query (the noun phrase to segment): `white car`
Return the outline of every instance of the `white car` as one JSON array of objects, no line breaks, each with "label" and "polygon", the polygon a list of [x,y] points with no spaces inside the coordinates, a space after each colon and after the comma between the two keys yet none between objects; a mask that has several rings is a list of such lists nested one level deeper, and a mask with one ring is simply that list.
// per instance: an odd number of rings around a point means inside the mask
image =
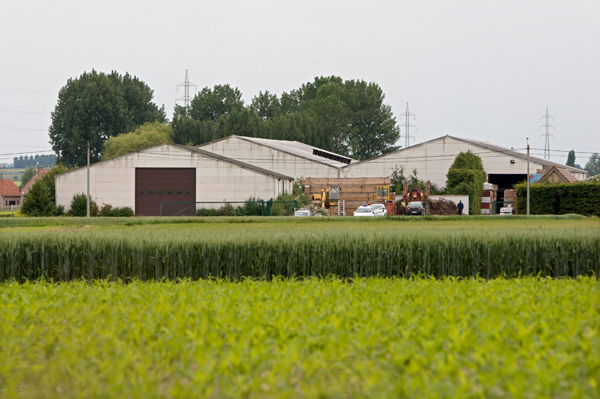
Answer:
[{"label": "white car", "polygon": [[384,204],[374,204],[370,206],[373,210],[374,216],[387,216],[387,210]]},{"label": "white car", "polygon": [[357,217],[371,217],[375,216],[375,214],[372,207],[368,205],[363,205],[357,209],[352,216]]},{"label": "white car", "polygon": [[307,209],[298,209],[294,214],[295,217],[309,217],[311,216],[311,212]]}]

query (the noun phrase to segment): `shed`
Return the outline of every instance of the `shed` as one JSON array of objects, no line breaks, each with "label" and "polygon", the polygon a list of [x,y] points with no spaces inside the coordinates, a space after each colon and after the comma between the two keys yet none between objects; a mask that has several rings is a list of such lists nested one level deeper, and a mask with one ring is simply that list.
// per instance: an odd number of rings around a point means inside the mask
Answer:
[{"label": "shed", "polygon": [[[171,210],[170,214],[193,214],[196,208],[190,206],[194,202],[233,201],[244,201],[251,197],[265,199],[276,198],[279,194],[292,192],[294,179],[290,176],[268,170],[243,162],[196,148],[177,144],[163,144],[90,165],[90,196],[98,205],[109,204],[114,207],[131,207],[137,216],[156,216],[161,214],[161,204],[168,203],[172,204],[180,203],[180,211]],[[68,211],[74,194],[87,192],[87,166],[56,176],[56,196],[57,206],[63,205]]]}]

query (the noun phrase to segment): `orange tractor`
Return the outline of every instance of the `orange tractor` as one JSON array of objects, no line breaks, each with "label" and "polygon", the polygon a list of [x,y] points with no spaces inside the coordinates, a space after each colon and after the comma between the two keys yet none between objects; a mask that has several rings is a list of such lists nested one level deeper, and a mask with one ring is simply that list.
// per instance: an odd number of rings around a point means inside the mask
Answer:
[{"label": "orange tractor", "polygon": [[428,198],[431,184],[429,180],[427,183],[426,188],[424,192],[419,188],[414,187],[409,189],[407,179],[403,183],[403,193],[401,201],[404,205],[414,201],[420,201],[425,202]]}]

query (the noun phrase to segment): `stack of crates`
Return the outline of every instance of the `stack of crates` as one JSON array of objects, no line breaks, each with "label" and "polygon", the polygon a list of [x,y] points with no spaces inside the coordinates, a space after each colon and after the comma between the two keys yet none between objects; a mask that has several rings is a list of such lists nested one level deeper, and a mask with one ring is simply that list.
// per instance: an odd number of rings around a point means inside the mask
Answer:
[{"label": "stack of crates", "polygon": [[[506,189],[504,192],[504,202],[505,202],[504,206],[508,206],[511,205],[513,209],[513,214],[516,213],[516,190],[514,189]],[[509,203],[512,202],[512,204],[507,204],[505,203]]]},{"label": "stack of crates", "polygon": [[492,214],[492,207],[497,198],[498,186],[490,183],[483,183],[483,193],[481,207],[481,215],[488,215]]}]

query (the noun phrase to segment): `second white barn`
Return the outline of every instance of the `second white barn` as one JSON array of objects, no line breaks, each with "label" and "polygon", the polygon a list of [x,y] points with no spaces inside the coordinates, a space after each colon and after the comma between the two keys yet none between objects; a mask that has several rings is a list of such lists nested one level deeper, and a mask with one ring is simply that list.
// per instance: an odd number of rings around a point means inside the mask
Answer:
[{"label": "second white barn", "polygon": [[[448,136],[439,138],[416,145],[376,158],[349,165],[343,169],[347,177],[373,177],[390,176],[395,168],[404,168],[404,173],[407,177],[416,169],[418,179],[425,181],[429,180],[440,188],[446,186],[446,176],[457,155],[461,152],[469,151],[481,157],[489,182],[497,185],[502,189],[510,188],[515,184],[526,180],[527,172],[527,155],[508,148],[481,141],[471,140]],[[530,156],[529,161],[530,173],[538,173],[549,170],[553,167],[558,167],[566,169],[578,180],[583,180],[588,176],[586,171],[552,162],[548,160]]]},{"label": "second white barn", "polygon": [[358,162],[353,159],[296,141],[278,140],[267,139],[232,135],[200,146],[198,148],[273,171],[298,178],[321,177],[344,177],[343,173],[344,167]]}]

